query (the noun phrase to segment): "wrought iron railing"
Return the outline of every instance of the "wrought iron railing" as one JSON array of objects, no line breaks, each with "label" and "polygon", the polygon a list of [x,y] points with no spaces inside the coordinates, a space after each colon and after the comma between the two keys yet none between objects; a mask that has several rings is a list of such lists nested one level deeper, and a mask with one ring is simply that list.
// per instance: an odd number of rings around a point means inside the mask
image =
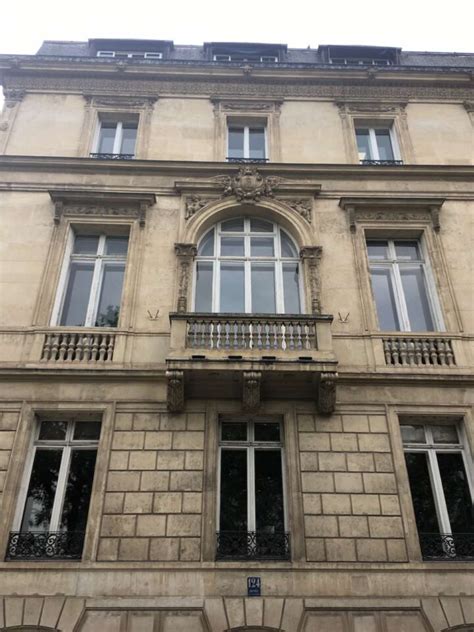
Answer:
[{"label": "wrought iron railing", "polygon": [[290,534],[286,532],[280,532],[272,533],[262,532],[222,531],[217,533],[217,545],[216,558],[234,560],[243,559],[248,560],[257,559],[274,560],[290,560]]},{"label": "wrought iron railing", "polygon": [[279,350],[283,351],[298,350],[311,350],[317,348],[316,324],[314,317],[288,316],[256,316],[252,315],[228,316],[210,315],[187,319],[187,339],[186,343],[189,348],[198,348],[230,350],[252,349],[261,350]]},{"label": "wrought iron railing", "polygon": [[246,164],[259,164],[268,162],[270,160],[267,158],[243,158],[227,157],[227,162],[233,163]]},{"label": "wrought iron railing", "polygon": [[403,161],[401,160],[379,160],[365,159],[360,161],[360,164],[367,166],[398,166],[403,165]]},{"label": "wrought iron railing", "polygon": [[419,533],[421,551],[424,560],[457,561],[474,560],[474,532],[470,533],[443,534],[435,533]]},{"label": "wrought iron railing", "polygon": [[456,364],[451,339],[443,337],[429,337],[401,336],[383,338],[383,347],[386,365],[395,366],[452,366]]},{"label": "wrought iron railing", "polygon": [[91,158],[107,160],[130,160],[134,158],[134,154],[116,153],[104,153],[100,152],[98,153],[90,153]]},{"label": "wrought iron railing", "polygon": [[108,333],[98,333],[94,334],[90,333],[74,332],[55,332],[57,333],[46,334],[44,340],[41,358],[41,362],[109,362],[113,360],[113,356],[115,344],[115,335]]},{"label": "wrought iron railing", "polygon": [[6,557],[7,560],[38,560],[61,559],[80,559],[82,554],[85,532],[70,531],[68,532],[11,532],[9,538]]}]

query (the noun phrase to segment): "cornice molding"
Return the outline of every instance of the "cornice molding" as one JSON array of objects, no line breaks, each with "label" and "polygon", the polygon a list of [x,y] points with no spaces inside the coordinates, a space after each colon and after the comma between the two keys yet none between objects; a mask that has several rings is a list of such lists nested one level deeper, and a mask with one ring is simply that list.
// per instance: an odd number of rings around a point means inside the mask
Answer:
[{"label": "cornice molding", "polygon": [[156,196],[151,193],[129,193],[94,191],[66,190],[50,190],[49,193],[55,208],[54,222],[58,225],[63,215],[84,216],[98,216],[131,217],[138,220],[141,227],[145,225],[146,209],[156,203]]},{"label": "cornice molding", "polygon": [[415,223],[421,221],[430,221],[436,231],[440,231],[440,212],[445,199],[437,197],[415,197],[407,198],[390,196],[384,197],[376,196],[374,197],[344,197],[340,199],[339,206],[348,213],[350,227],[352,232],[355,232],[357,223],[362,221],[379,222]]}]

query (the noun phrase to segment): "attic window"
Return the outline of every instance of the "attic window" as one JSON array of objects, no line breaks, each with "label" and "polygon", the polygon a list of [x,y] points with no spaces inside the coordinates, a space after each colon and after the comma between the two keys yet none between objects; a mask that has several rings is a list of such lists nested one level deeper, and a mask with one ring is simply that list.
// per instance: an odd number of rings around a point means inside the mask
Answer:
[{"label": "attic window", "polygon": [[364,66],[368,65],[375,66],[389,66],[397,63],[397,48],[374,47],[360,46],[327,46],[327,61],[332,64],[338,65],[355,66]]},{"label": "attic window", "polygon": [[97,57],[107,58],[130,59],[162,59],[163,55],[161,52],[151,52],[121,51],[99,50],[97,53]]},{"label": "attic window", "polygon": [[268,63],[278,63],[278,56],[272,55],[262,55],[242,54],[237,53],[233,54],[216,54],[213,56],[213,60],[219,62],[230,62],[232,61],[237,62]]}]

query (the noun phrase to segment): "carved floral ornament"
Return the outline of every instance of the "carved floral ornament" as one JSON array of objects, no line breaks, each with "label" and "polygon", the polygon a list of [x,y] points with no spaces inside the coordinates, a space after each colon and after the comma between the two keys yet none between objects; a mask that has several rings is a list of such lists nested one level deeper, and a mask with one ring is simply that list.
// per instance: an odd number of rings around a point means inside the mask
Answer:
[{"label": "carved floral ornament", "polygon": [[59,224],[62,216],[88,216],[129,218],[138,219],[141,228],[145,226],[146,210],[156,202],[155,194],[148,193],[129,193],[77,191],[49,191],[54,207],[54,224]]},{"label": "carved floral ornament", "polygon": [[402,225],[423,222],[430,222],[437,233],[440,229],[440,212],[445,199],[439,198],[392,198],[376,197],[370,198],[363,197],[359,198],[340,198],[339,206],[348,213],[350,228],[352,232],[356,231],[358,222],[372,222],[390,224],[397,223]]}]

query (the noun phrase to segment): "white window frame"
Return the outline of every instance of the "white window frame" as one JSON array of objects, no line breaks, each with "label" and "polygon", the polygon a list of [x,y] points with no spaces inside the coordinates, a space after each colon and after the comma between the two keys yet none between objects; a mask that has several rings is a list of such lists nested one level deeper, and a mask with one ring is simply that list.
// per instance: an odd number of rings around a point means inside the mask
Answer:
[{"label": "white window frame", "polygon": [[366,160],[376,161],[381,160],[376,135],[376,130],[388,130],[391,144],[394,161],[401,161],[401,155],[393,124],[376,124],[370,123],[365,125],[363,121],[359,120],[354,123],[356,138],[356,143],[357,153],[359,154],[357,142],[357,130],[362,129],[367,129],[369,133],[369,137],[370,157],[363,159],[359,158],[359,162],[362,163]]},{"label": "white window frame", "polygon": [[[94,150],[92,153],[100,154],[99,150],[102,125],[105,123],[114,123],[116,127],[115,132],[113,148],[111,154],[121,155],[123,151],[121,151],[123,139],[123,124],[131,122],[124,119],[116,120],[111,116],[109,120],[106,115],[102,116],[100,114],[93,143]],[[136,148],[138,137],[139,118],[137,116],[136,125],[136,131],[134,152],[131,154],[134,158],[136,155]],[[108,151],[103,153],[109,153]]]},{"label": "white window frame", "polygon": [[[231,419],[220,419],[219,424],[219,453],[217,473],[217,501],[216,505],[217,513],[216,523],[218,532],[220,529],[221,483],[222,450],[247,450],[247,532],[256,532],[256,509],[255,486],[255,451],[267,449],[275,451],[276,449],[280,450],[282,479],[283,505],[284,531],[288,532],[288,520],[286,482],[285,455],[283,432],[283,423],[280,419],[272,417],[262,417],[254,419],[236,417]],[[280,442],[259,442],[254,440],[255,425],[259,423],[278,423],[280,430]],[[222,423],[247,423],[247,441],[222,441]]]},{"label": "white window frame", "polygon": [[[213,61],[222,62],[238,61],[243,62],[255,63],[256,60],[237,59],[233,59],[233,56],[229,54],[213,54]],[[278,57],[273,55],[263,55],[258,57],[258,62],[265,63],[269,62],[274,63],[278,63]]]},{"label": "white window frame", "polygon": [[[231,120],[227,120],[227,136],[226,140],[227,156],[227,160],[239,160],[239,158],[233,158],[229,156],[229,136],[230,128],[242,128],[244,132],[243,156],[240,160],[253,160],[265,162],[269,162],[268,147],[268,137],[266,124],[261,122],[249,123],[248,122],[244,123],[235,122]],[[263,159],[250,159],[250,128],[255,129],[263,129],[264,135],[264,143],[265,155]]]},{"label": "white window frame", "polygon": [[[122,256],[116,255],[106,255],[106,241],[108,237],[116,236],[110,234],[94,232],[88,233],[92,236],[99,236],[97,253],[95,255],[81,254],[73,254],[74,242],[76,236],[75,231],[71,229],[69,235],[62,269],[61,273],[58,293],[52,316],[51,326],[61,326],[60,323],[69,282],[71,266],[72,261],[94,262],[94,269],[85,321],[83,327],[95,327],[95,322],[101,294],[105,265],[113,265],[124,264],[124,278],[122,288],[122,301],[125,282],[126,265],[128,256],[128,249],[126,255]],[[128,234],[119,236],[128,238],[128,244],[130,248],[130,239]]]},{"label": "white window frame", "polygon": [[425,433],[426,443],[408,443],[403,442],[403,447],[404,453],[423,453],[427,454],[428,469],[432,487],[432,492],[436,510],[438,523],[441,534],[452,535],[452,533],[440,470],[436,456],[437,452],[461,454],[466,474],[468,485],[472,500],[474,501],[473,464],[467,449],[467,442],[464,429],[461,423],[449,424],[455,426],[459,440],[456,444],[450,444],[434,443],[431,426],[448,425],[441,423],[436,423],[436,418],[430,420],[430,424],[420,421],[407,422],[402,419],[399,425],[420,425],[424,427]]},{"label": "white window frame", "polygon": [[[382,269],[389,270],[400,329],[399,331],[411,331],[406,301],[401,278],[400,267],[408,267],[412,266],[421,267],[425,283],[425,287],[431,316],[433,323],[433,331],[443,332],[445,329],[433,275],[427,254],[423,238],[418,237],[398,238],[378,237],[373,235],[365,236],[366,250],[368,242],[375,241],[385,241],[388,245],[388,258],[384,260],[378,260],[369,258],[367,250],[367,258],[370,277],[373,269],[378,270]],[[400,260],[396,258],[395,242],[404,242],[402,241],[416,242],[421,256],[419,260]],[[378,321],[378,311],[375,296],[371,282],[372,297],[375,311]]]},{"label": "white window frame", "polygon": [[[199,255],[195,256],[193,280],[193,310],[196,311],[197,271],[197,264],[203,262],[213,263],[212,300],[212,313],[220,313],[220,263],[225,262],[244,263],[244,290],[245,314],[253,314],[251,303],[252,298],[251,293],[251,263],[275,263],[275,306],[277,314],[285,314],[284,298],[283,265],[287,263],[298,264],[298,285],[300,304],[300,314],[305,314],[303,276],[303,268],[298,255],[293,258],[281,256],[281,227],[277,224],[268,220],[264,220],[272,224],[274,229],[272,233],[264,232],[250,231],[250,220],[259,218],[244,217],[244,232],[232,231],[221,231],[222,221],[209,230],[214,230],[214,256]],[[274,251],[274,257],[260,257],[250,256],[251,248],[251,237],[273,237]],[[221,256],[221,236],[238,237],[244,237],[244,256]],[[291,242],[298,253],[297,245],[287,232],[283,231]],[[206,231],[200,242],[205,238],[210,231]]]},{"label": "white window frame", "polygon": [[[18,496],[18,500],[13,523],[12,531],[20,531],[23,518],[28,491],[37,448],[48,449],[62,448],[62,453],[55,495],[48,532],[60,531],[60,522],[65,496],[72,451],[77,450],[89,450],[93,448],[98,449],[100,439],[88,440],[73,440],[75,425],[83,422],[76,420],[60,420],[68,423],[65,439],[61,440],[39,440],[41,423],[47,423],[47,420],[38,420],[36,424],[26,460],[24,473]],[[96,474],[96,466],[94,472],[94,479]],[[83,420],[87,421],[98,421],[96,420]]]},{"label": "white window frame", "polygon": [[152,59],[162,59],[163,55],[161,52],[139,52],[117,51],[107,51],[98,51],[96,56],[106,58],[126,58],[131,59],[135,58]]}]

